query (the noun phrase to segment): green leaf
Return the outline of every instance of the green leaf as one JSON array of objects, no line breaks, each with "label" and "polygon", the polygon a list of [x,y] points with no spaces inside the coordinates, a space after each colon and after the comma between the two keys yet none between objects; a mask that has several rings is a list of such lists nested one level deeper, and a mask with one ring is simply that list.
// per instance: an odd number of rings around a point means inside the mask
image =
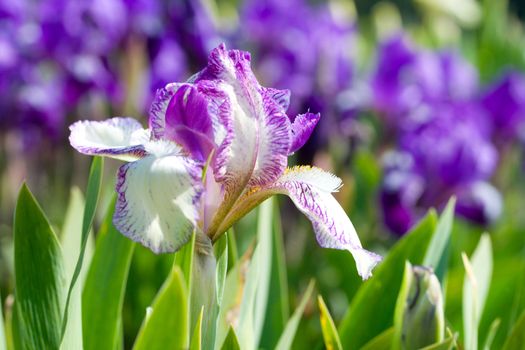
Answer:
[{"label": "green leaf", "polygon": [[179,266],[183,274],[185,280],[188,287],[188,295],[192,295],[191,294],[193,263],[195,247],[196,233],[194,232],[190,241],[186,244],[175,254],[174,265]]},{"label": "green leaf", "polygon": [[523,311],[520,316],[518,320],[513,327],[510,333],[503,346],[503,350],[525,349],[525,311]]},{"label": "green leaf", "polygon": [[229,233],[225,233],[214,245],[216,260],[217,258],[216,281],[216,290],[217,304],[219,308],[222,303],[223,296],[224,292],[224,287],[226,280],[228,269],[228,237]]},{"label": "green leaf", "polygon": [[103,166],[103,157],[94,157],[90,170],[86,194],[86,201],[82,224],[82,230],[80,252],[76,266],[72,276],[67,295],[63,319],[61,337],[64,337],[68,320],[68,311],[72,293],[77,280],[81,272],[89,233],[91,229],[96,212],[96,209],[100,195],[100,189],[102,184]]},{"label": "green leaf", "polygon": [[193,332],[190,344],[190,350],[201,350],[202,346],[202,321],[203,317],[204,307],[202,307],[201,310],[200,314],[194,329]]},{"label": "green leaf", "polygon": [[231,327],[230,327],[224,342],[221,348],[223,350],[241,350],[238,339],[233,328]]},{"label": "green leaf", "polygon": [[393,322],[393,316],[398,292],[400,288],[406,260],[410,261],[414,264],[421,264],[433,233],[435,231],[437,219],[434,211],[430,211],[411,232],[407,234],[393,247],[380,265],[376,268],[372,277],[361,286],[353,299],[349,308],[343,319],[339,328],[339,335],[344,349],[358,349],[379,334],[392,326]]},{"label": "green leaf", "polygon": [[185,285],[182,272],[178,266],[175,266],[172,272],[154,300],[151,313],[146,317],[137,337],[134,347],[135,350],[176,349],[181,349],[188,348],[189,344],[189,336],[187,291]]},{"label": "green leaf", "polygon": [[[71,281],[74,273],[75,265],[80,254],[82,234],[82,220],[85,203],[82,192],[75,186],[71,191],[69,203],[66,213],[61,235],[61,239],[64,256],[64,262],[67,281]],[[88,236],[85,253],[85,260],[79,276],[80,280],[73,289],[69,309],[68,321],[61,346],[64,349],[83,349],[82,334],[82,314],[81,309],[82,303],[81,298],[82,290],[87,272],[93,254],[94,246],[92,237]]]},{"label": "green leaf", "polygon": [[320,311],[320,319],[322,332],[325,346],[327,350],[342,350],[342,346],[335,325],[327,307],[321,295],[318,295],[318,303]]},{"label": "green leaf", "polygon": [[61,334],[62,316],[64,308],[64,296],[65,280],[62,255],[58,240],[42,210],[25,184],[20,189],[15,211],[14,224],[14,244],[15,278],[16,287],[15,294],[18,321],[17,326],[18,333],[21,349],[58,349],[61,341]]},{"label": "green leaf", "polygon": [[391,348],[392,340],[395,334],[395,330],[394,327],[392,327],[384,331],[372,339],[361,348],[361,350],[370,350],[383,349],[387,349]]},{"label": "green leaf", "polygon": [[432,267],[436,276],[442,284],[443,282],[448,260],[448,249],[450,242],[450,238],[452,231],[452,226],[454,217],[455,199],[453,196],[449,201],[439,220],[438,224],[427,249],[424,261],[422,265],[428,267]]},{"label": "green leaf", "polygon": [[422,350],[450,350],[456,347],[457,335],[453,334],[449,334],[449,336],[441,342],[427,346],[421,349]]},{"label": "green leaf", "polygon": [[499,319],[495,319],[491,324],[486,338],[485,343],[483,347],[484,350],[489,350],[492,348],[492,344],[493,342],[500,325],[501,325],[501,320]]},{"label": "green leaf", "polygon": [[315,284],[313,279],[309,284],[301,300],[299,305],[289,320],[275,348],[277,350],[287,350],[291,348],[294,339],[302,316],[307,304],[311,297]]},{"label": "green leaf", "polygon": [[254,349],[258,347],[264,323],[265,312],[268,300],[272,255],[272,237],[273,205],[274,201],[271,197],[259,206],[257,235],[258,241],[247,275],[246,285],[241,306],[237,329],[238,338],[243,349]]},{"label": "green leaf", "polygon": [[289,312],[288,287],[284,246],[281,220],[278,201],[274,207],[274,215],[272,240],[273,250],[271,266],[270,282],[267,308],[265,312],[266,317],[260,344],[260,348],[270,349],[274,348],[289,318]]},{"label": "green leaf", "polygon": [[119,338],[121,321],[121,313],[131,258],[135,244],[116,230],[112,222],[115,200],[113,200],[107,215],[100,229],[92,262],[88,272],[82,297],[82,303],[83,337],[85,350],[114,349],[120,342]]},{"label": "green leaf", "polygon": [[478,329],[486,298],[489,290],[492,273],[492,247],[489,235],[484,234],[472,256],[472,262],[467,258],[466,254],[462,254],[464,264],[466,272],[463,288],[463,312],[464,334],[464,345],[466,350],[478,350]]}]

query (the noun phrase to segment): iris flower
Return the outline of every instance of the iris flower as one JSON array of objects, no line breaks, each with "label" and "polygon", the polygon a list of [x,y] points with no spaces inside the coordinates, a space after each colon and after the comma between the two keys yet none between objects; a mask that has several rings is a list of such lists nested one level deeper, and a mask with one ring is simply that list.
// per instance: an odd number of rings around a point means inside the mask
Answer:
[{"label": "iris flower", "polygon": [[287,168],[287,158],[307,141],[320,116],[309,113],[298,115],[292,122],[286,114],[290,96],[290,91],[261,87],[250,69],[250,53],[234,50],[227,50],[223,44],[211,51],[207,67],[183,83],[173,83],[158,91],[149,113],[149,128],[145,130],[137,120],[129,118],[114,118],[104,121],[80,121],[71,125],[70,144],[83,154],[104,156],[129,161],[118,170],[116,210],[113,221],[116,228],[124,235],[157,253],[174,252],[189,241],[193,232],[204,234],[214,242],[238,220],[266,199],[275,194],[287,194],[294,203],[312,222],[318,243],[323,247],[347,250],[354,256],[359,275],[366,280],[381,257],[363,249],[351,221],[331,193],[338,191],[342,184],[339,178],[320,169],[307,166]]}]

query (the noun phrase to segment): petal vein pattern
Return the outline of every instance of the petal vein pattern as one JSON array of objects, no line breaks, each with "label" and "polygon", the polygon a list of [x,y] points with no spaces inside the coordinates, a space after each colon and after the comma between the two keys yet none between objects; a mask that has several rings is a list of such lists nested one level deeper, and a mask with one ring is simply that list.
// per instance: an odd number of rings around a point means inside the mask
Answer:
[{"label": "petal vein pattern", "polygon": [[167,155],[161,156],[149,155],[143,159],[123,165],[119,170],[116,189],[118,195],[115,214],[113,220],[116,228],[122,233],[133,240],[142,244],[156,253],[173,252],[177,250],[189,240],[199,218],[199,201],[203,190],[200,178],[201,168],[190,159],[179,155]]}]

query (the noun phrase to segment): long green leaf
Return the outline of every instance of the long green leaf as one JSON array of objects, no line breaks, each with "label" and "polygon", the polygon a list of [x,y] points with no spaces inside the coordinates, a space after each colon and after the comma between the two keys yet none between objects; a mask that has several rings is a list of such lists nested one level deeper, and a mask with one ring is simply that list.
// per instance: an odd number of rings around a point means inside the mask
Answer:
[{"label": "long green leaf", "polygon": [[64,308],[64,296],[65,280],[62,255],[58,240],[42,210],[25,184],[20,190],[15,211],[14,224],[14,243],[15,277],[16,289],[15,293],[17,312],[17,327],[20,343],[22,349],[58,349],[61,341],[61,334],[62,316]]},{"label": "long green leaf", "polygon": [[234,330],[232,327],[230,327],[224,342],[222,346],[221,345],[221,350],[240,350],[241,348],[238,339]]},{"label": "long green leaf", "polygon": [[260,348],[270,349],[274,348],[289,318],[289,310],[288,287],[282,227],[278,202],[277,199],[274,208],[274,213],[272,243],[273,247],[269,291],[267,308],[265,313],[266,317],[260,344]]},{"label": "long green leaf", "polygon": [[103,157],[94,157],[90,170],[86,194],[86,200],[83,218],[80,252],[76,266],[72,276],[67,295],[63,319],[61,337],[63,337],[65,333],[68,320],[68,311],[72,293],[77,280],[81,272],[88,238],[96,212],[96,208],[99,200],[102,182],[103,168]]},{"label": "long green leaf", "polygon": [[523,311],[517,322],[516,322],[504,344],[503,350],[510,350],[525,349],[525,311]]},{"label": "long green leaf", "polygon": [[483,349],[484,350],[489,350],[492,348],[492,344],[501,323],[501,319],[495,319],[491,324],[484,344]]},{"label": "long green leaf", "polygon": [[321,295],[318,295],[318,303],[320,311],[320,319],[322,332],[325,346],[327,350],[342,350],[342,346],[335,325],[327,307]]},{"label": "long green leaf", "polygon": [[299,305],[289,320],[282,335],[281,336],[275,348],[277,350],[287,350],[291,348],[294,339],[302,316],[307,304],[311,297],[315,284],[313,279],[309,284],[301,300]]},{"label": "long green leaf", "polygon": [[99,232],[93,259],[86,280],[82,298],[82,312],[84,349],[88,350],[109,349],[115,349],[119,341],[122,308],[126,284],[134,246],[133,242],[118,232],[113,225],[112,220],[114,208],[114,200]]},{"label": "long green leaf", "polygon": [[421,264],[427,247],[435,230],[437,219],[434,211],[430,211],[428,215],[420,221],[418,225],[400,240],[390,251],[383,261],[375,270],[372,278],[363,284],[355,296],[339,328],[339,335],[344,349],[358,349],[376,336],[392,326],[393,322],[392,316],[394,312],[397,296],[402,280],[406,259],[415,264]]},{"label": "long green leaf", "polygon": [[215,255],[217,260],[216,279],[216,289],[217,305],[220,307],[223,298],[224,290],[228,269],[228,237],[229,233],[225,233],[216,243],[214,247],[215,249]]},{"label": "long green leaf", "polygon": [[454,196],[448,203],[440,218],[434,233],[427,249],[426,252],[425,258],[422,265],[433,268],[435,274],[441,283],[443,283],[448,260],[448,249],[450,242],[450,238],[452,231],[452,227],[454,215],[455,201]]},{"label": "long green leaf", "polygon": [[[61,241],[63,249],[65,270],[67,281],[71,281],[74,273],[75,265],[80,254],[82,234],[82,221],[85,204],[82,192],[75,186],[71,191],[70,198],[61,234]],[[68,321],[62,343],[62,349],[83,349],[82,334],[82,314],[81,310],[82,304],[81,298],[82,290],[93,253],[94,247],[92,236],[89,235],[86,247],[84,261],[79,278],[80,279],[73,289],[69,309]]]},{"label": "long green leaf", "polygon": [[269,198],[259,208],[257,235],[258,241],[256,249],[252,258],[247,276],[246,285],[241,306],[238,325],[236,331],[240,344],[243,349],[256,349],[258,346],[264,323],[265,312],[268,300],[272,255],[272,233],[273,211],[273,199]]},{"label": "long green leaf", "polygon": [[185,349],[189,347],[189,330],[188,319],[186,316],[188,311],[187,292],[183,278],[182,270],[176,266],[157,295],[153,304],[151,314],[147,316],[139,333],[134,346],[134,350],[177,349]]},{"label": "long green leaf", "polygon": [[472,256],[472,262],[463,254],[463,260],[466,272],[463,288],[463,303],[464,345],[466,350],[478,350],[478,329],[486,298],[489,290],[492,273],[492,247],[489,235],[484,234]]}]

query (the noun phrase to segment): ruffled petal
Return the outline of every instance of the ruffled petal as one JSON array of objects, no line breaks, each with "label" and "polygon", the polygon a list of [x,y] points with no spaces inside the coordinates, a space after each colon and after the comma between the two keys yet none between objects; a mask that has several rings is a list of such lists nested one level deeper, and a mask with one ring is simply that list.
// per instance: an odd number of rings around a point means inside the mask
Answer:
[{"label": "ruffled petal", "polygon": [[146,153],[144,145],[149,141],[149,131],[143,129],[139,122],[131,118],[118,117],[102,121],[80,121],[75,123],[70,126],[70,144],[81,153],[89,155],[100,155],[127,161],[132,161],[144,157]]},{"label": "ruffled petal", "polygon": [[157,90],[149,111],[149,127],[151,130],[152,139],[157,140],[163,138],[166,124],[165,123],[166,111],[170,102],[176,91],[177,91],[181,84],[177,83],[172,83],[167,85],[163,88]]},{"label": "ruffled petal", "polygon": [[286,166],[290,137],[290,123],[282,107],[275,99],[272,94],[266,93],[267,89],[260,86],[251,70],[249,53],[236,50],[226,50],[225,45],[221,45],[211,52],[208,65],[195,79],[195,83],[206,81],[211,81],[215,83],[218,90],[222,90],[226,98],[221,105],[225,114],[223,124],[227,126],[230,136],[224,139],[228,142],[228,147],[219,148],[219,152],[217,156],[220,160],[215,171],[218,175],[218,180],[237,183],[238,188],[245,188],[247,183],[263,185],[272,182],[282,174]]},{"label": "ruffled petal", "polygon": [[200,178],[202,168],[196,163],[190,159],[175,153],[164,153],[159,150],[165,149],[161,144],[158,151],[140,160],[123,165],[119,170],[116,188],[118,196],[113,221],[116,228],[124,235],[157,253],[173,252],[177,250],[189,240],[199,218],[199,203],[203,188]]},{"label": "ruffled petal", "polygon": [[283,110],[285,113],[288,109],[290,104],[291,95],[291,91],[287,89],[282,89],[284,90],[272,88],[264,88],[265,92],[270,95],[273,99]]},{"label": "ruffled petal", "polygon": [[216,236],[230,227],[238,220],[262,202],[274,194],[284,194],[289,196],[300,211],[304,213],[311,221],[319,244],[323,247],[347,250],[353,255],[359,275],[364,279],[369,278],[374,267],[381,261],[381,256],[363,249],[354,227],[343,209],[331,193],[337,191],[342,185],[341,180],[337,177],[320,169],[305,166],[291,168],[272,185],[265,188],[254,188],[248,192],[239,200],[215,235]]},{"label": "ruffled petal", "polygon": [[294,121],[291,128],[292,132],[292,138],[289,151],[290,154],[295,152],[301,148],[304,145],[311,135],[315,127],[320,119],[320,114],[309,113],[305,113],[297,116]]}]

